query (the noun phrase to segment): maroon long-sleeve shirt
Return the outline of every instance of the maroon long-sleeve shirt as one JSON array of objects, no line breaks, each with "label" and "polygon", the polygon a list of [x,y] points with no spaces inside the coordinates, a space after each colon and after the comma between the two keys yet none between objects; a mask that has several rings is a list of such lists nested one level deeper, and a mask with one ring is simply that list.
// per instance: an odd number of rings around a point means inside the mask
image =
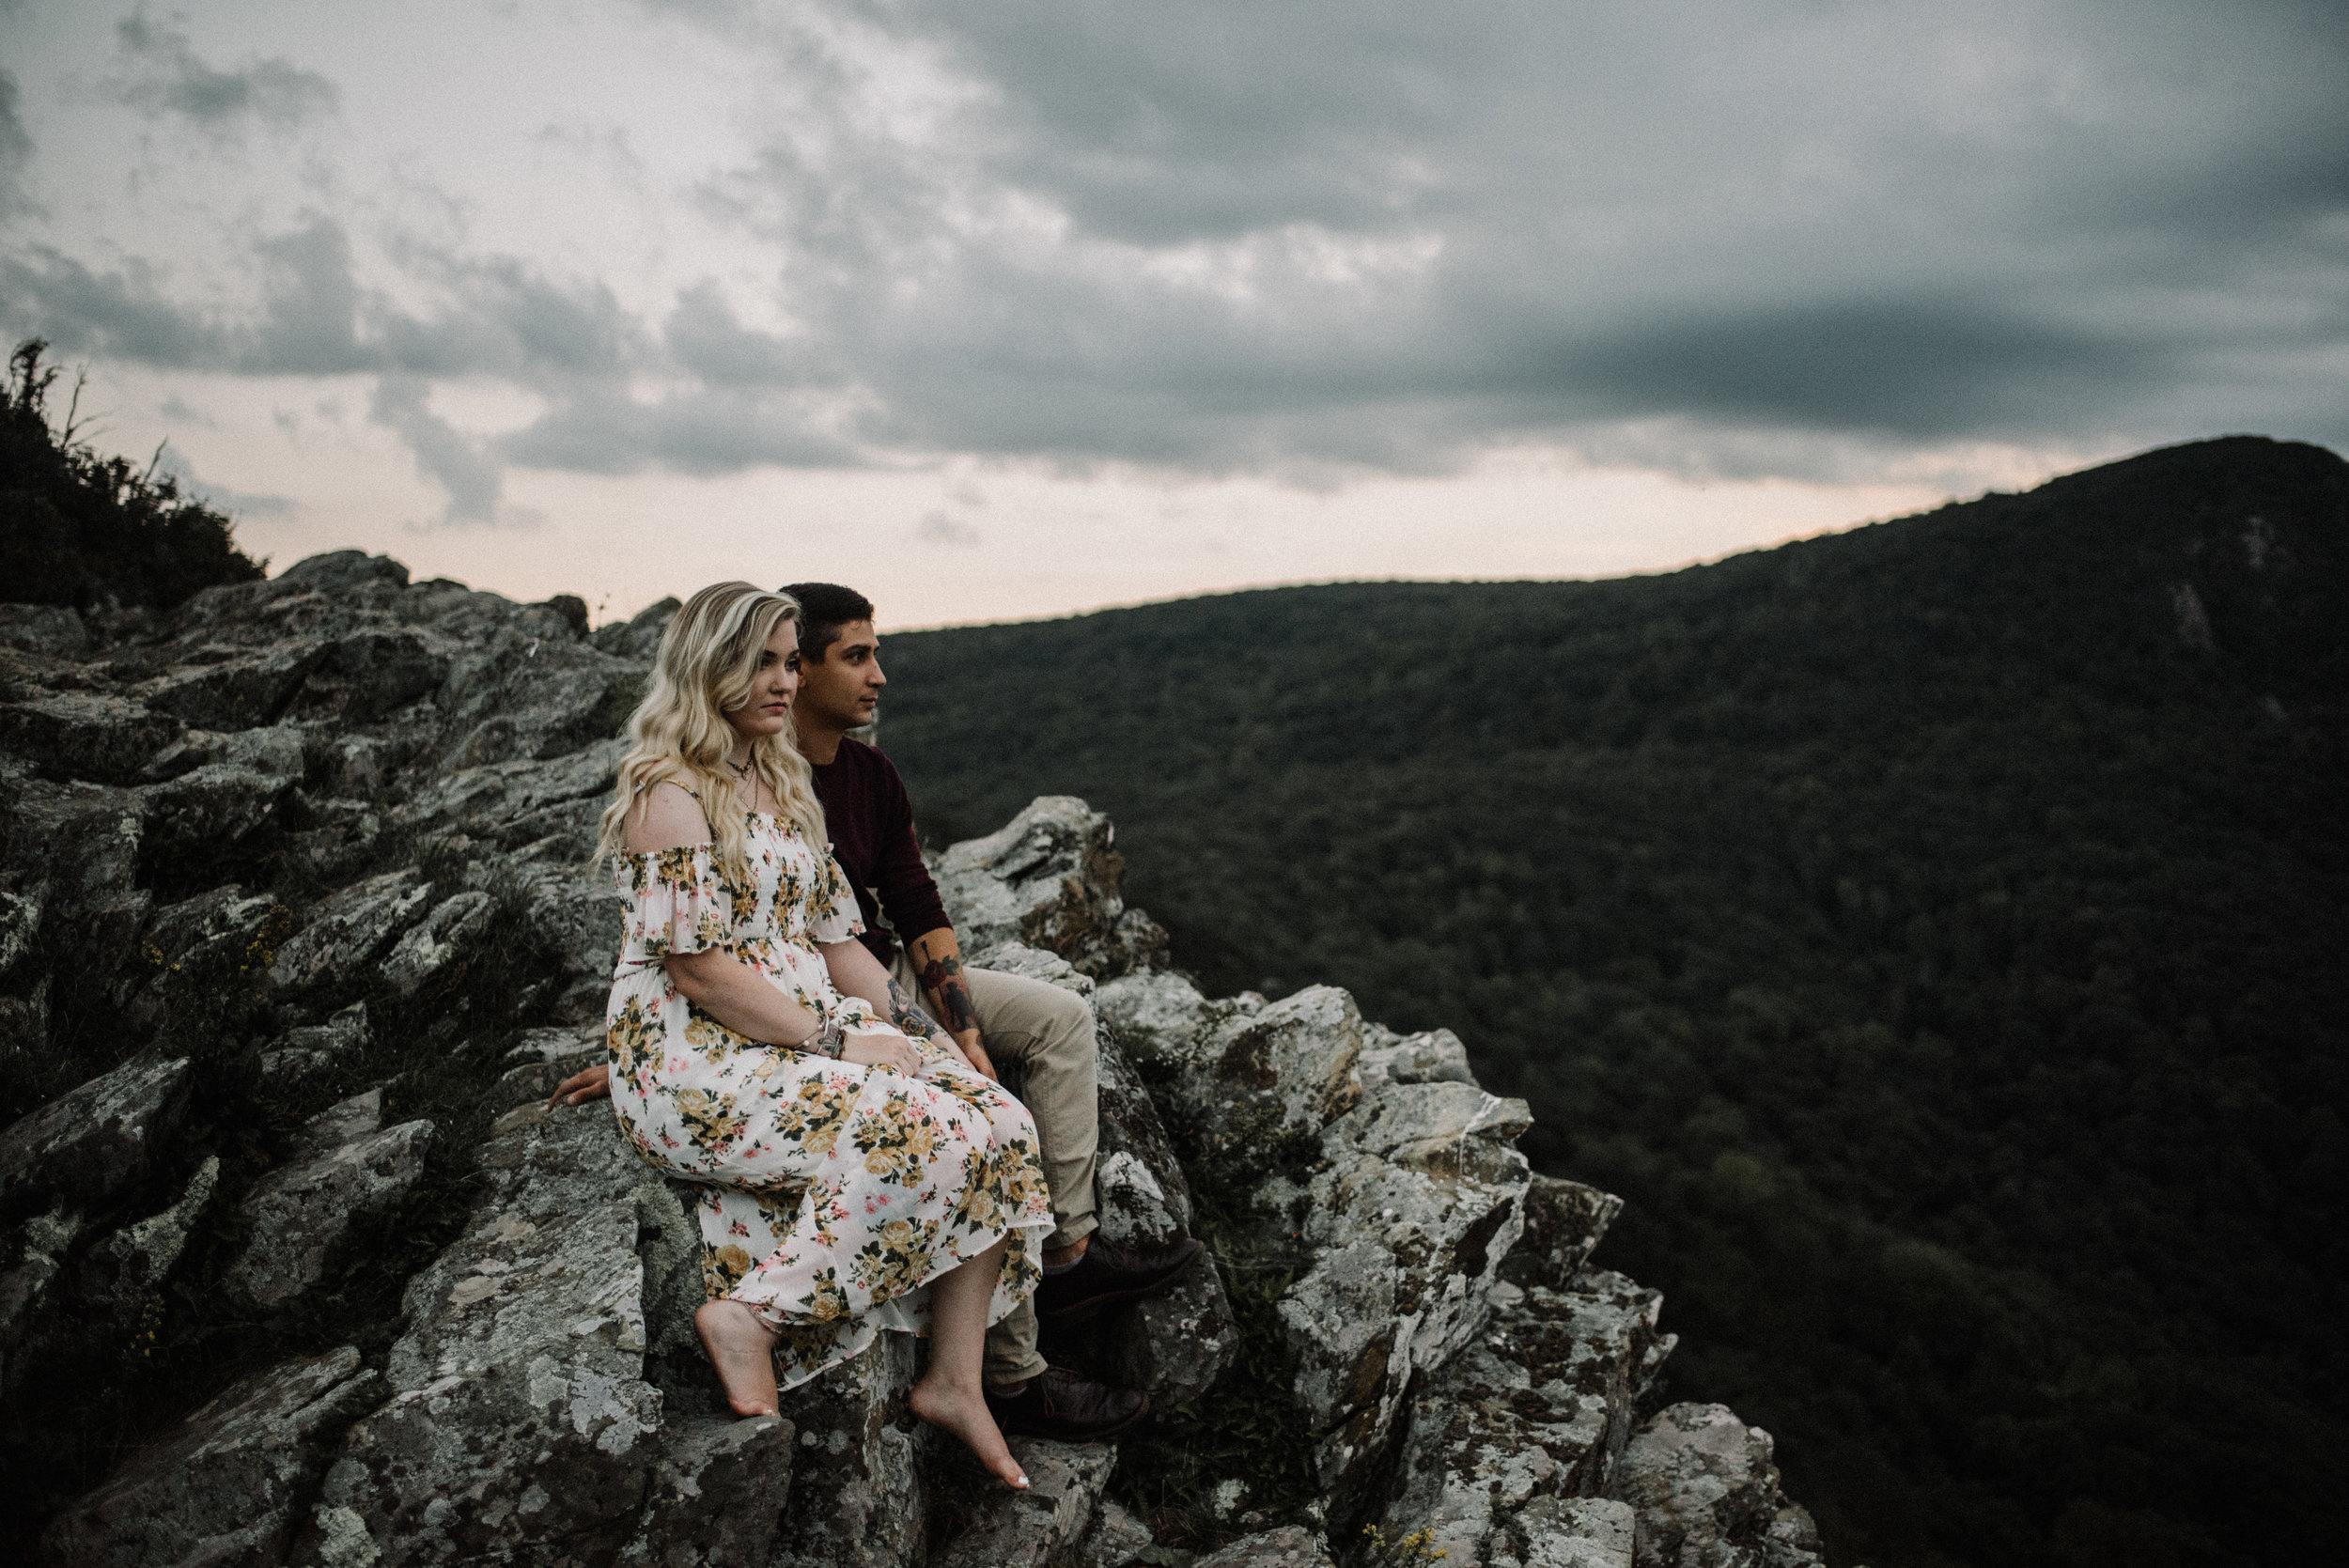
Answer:
[{"label": "maroon long-sleeve shirt", "polygon": [[898,943],[879,923],[876,911],[885,911],[894,931],[910,939],[951,924],[936,886],[921,857],[909,797],[894,766],[877,748],[845,737],[833,763],[813,767],[815,788],[824,808],[834,857],[854,889],[865,930],[862,940],[885,968],[893,962]]}]

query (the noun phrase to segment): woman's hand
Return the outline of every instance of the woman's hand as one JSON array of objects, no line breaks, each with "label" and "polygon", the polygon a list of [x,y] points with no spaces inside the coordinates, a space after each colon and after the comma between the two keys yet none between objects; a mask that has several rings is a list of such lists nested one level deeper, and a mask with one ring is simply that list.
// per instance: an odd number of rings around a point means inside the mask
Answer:
[{"label": "woman's hand", "polygon": [[909,1077],[917,1076],[921,1059],[914,1047],[901,1035],[894,1032],[852,1032],[841,1053],[840,1060],[861,1065],[885,1067]]},{"label": "woman's hand", "polygon": [[557,1104],[577,1105],[598,1098],[608,1097],[610,1093],[608,1065],[599,1063],[588,1067],[558,1085],[550,1096],[547,1105],[551,1108]]}]

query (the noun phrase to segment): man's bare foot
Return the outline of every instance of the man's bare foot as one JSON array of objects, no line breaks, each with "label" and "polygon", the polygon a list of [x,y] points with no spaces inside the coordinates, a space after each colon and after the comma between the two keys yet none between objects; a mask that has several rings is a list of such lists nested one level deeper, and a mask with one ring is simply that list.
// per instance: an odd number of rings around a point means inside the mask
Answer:
[{"label": "man's bare foot", "polygon": [[1012,1489],[1027,1490],[1029,1481],[1010,1452],[978,1389],[958,1389],[926,1377],[910,1390],[910,1405],[918,1418],[964,1440],[982,1464]]},{"label": "man's bare foot", "polygon": [[706,1302],[695,1313],[695,1326],[707,1352],[721,1377],[730,1408],[739,1417],[776,1415],[779,1399],[771,1355],[775,1339],[747,1305],[730,1298]]}]

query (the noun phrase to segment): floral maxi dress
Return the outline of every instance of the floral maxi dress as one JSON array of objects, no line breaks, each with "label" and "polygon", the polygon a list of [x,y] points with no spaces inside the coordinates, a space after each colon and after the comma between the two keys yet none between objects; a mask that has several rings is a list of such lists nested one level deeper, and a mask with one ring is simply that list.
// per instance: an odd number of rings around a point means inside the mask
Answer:
[{"label": "floral maxi dress", "polygon": [[748,886],[721,873],[711,845],[622,857],[617,881],[630,907],[607,1014],[612,1102],[622,1130],[647,1159],[699,1186],[705,1282],[709,1294],[744,1301],[778,1334],[777,1378],[786,1389],[863,1351],[880,1327],[926,1332],[928,1280],[1009,1237],[988,1321],[1000,1320],[1031,1293],[1039,1272],[1031,1253],[1053,1225],[1031,1114],[1015,1099],[927,1038],[912,1042],[923,1060],[914,1077],[750,1040],[692,1005],[675,987],[661,961],[668,955],[720,950],[754,969],[789,998],[850,1032],[899,1033],[861,999],[839,994],[817,948],[863,930],[844,879],[828,849],[811,846],[794,823],[753,813],[747,836]]}]

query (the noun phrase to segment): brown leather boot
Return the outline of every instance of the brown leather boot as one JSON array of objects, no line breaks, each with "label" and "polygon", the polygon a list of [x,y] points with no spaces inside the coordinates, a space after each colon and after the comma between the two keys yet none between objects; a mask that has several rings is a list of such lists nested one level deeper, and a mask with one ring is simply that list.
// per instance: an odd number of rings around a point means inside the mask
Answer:
[{"label": "brown leather boot", "polygon": [[1102,1241],[1096,1234],[1079,1263],[1064,1273],[1044,1275],[1034,1296],[1040,1320],[1067,1320],[1084,1317],[1110,1304],[1143,1297],[1164,1289],[1194,1265],[1205,1250],[1203,1242],[1188,1237],[1154,1250],[1128,1250]]},{"label": "brown leather boot", "polygon": [[1139,1390],[1102,1384],[1060,1367],[1050,1367],[1030,1381],[1020,1394],[1006,1396],[988,1389],[985,1402],[999,1429],[1006,1436],[1027,1436],[1069,1442],[1095,1441],[1126,1430],[1148,1413],[1148,1397]]}]

